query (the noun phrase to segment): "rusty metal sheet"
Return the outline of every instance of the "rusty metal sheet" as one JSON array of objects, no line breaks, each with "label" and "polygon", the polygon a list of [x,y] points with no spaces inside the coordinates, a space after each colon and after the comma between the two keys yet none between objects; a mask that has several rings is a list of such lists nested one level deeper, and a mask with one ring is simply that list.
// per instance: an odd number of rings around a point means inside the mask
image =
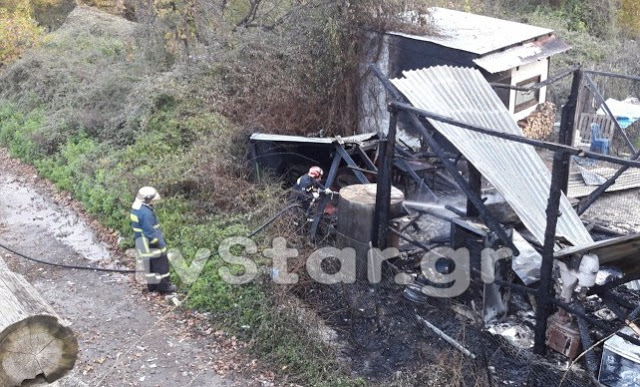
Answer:
[{"label": "rusty metal sheet", "polygon": [[[532,146],[473,132],[451,125],[429,119],[430,123],[460,151],[502,195],[537,241],[543,245],[546,225],[546,208],[550,190],[551,174]],[[403,72],[404,77],[390,80],[408,99],[415,106],[466,123],[493,129],[502,132],[523,136],[522,132],[504,105],[480,72],[475,69],[444,66]],[[593,243],[593,240],[566,197],[562,194],[556,234],[563,237],[575,246]]]},{"label": "rusty metal sheet", "polygon": [[485,70],[491,73],[497,73],[545,59],[556,54],[567,51],[572,48],[554,35],[548,35],[533,41],[502,51],[484,56],[474,60],[476,64]]}]

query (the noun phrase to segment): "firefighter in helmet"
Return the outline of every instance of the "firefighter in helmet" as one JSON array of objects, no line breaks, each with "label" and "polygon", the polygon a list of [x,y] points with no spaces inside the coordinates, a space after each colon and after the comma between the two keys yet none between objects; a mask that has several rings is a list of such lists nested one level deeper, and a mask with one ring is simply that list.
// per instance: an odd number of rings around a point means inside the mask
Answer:
[{"label": "firefighter in helmet", "polygon": [[292,199],[301,204],[302,208],[306,211],[308,211],[313,201],[315,201],[321,193],[329,194],[333,192],[323,186],[321,182],[323,175],[323,170],[318,166],[312,166],[306,174],[298,178],[294,186],[293,185]]},{"label": "firefighter in helmet", "polygon": [[130,214],[131,226],[134,232],[135,246],[139,258],[143,260],[148,291],[162,293],[170,293],[176,291],[176,286],[171,283],[169,277],[170,274],[166,243],[153,208],[153,204],[159,200],[160,196],[156,189],[152,187],[142,187],[138,192],[136,197],[132,205],[132,209]]}]

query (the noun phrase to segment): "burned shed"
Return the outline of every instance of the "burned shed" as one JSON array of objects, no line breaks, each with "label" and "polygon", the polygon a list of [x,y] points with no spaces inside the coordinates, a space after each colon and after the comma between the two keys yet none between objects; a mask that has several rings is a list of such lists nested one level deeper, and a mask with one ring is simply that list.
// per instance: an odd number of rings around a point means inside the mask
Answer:
[{"label": "burned shed", "polygon": [[[505,20],[441,8],[430,8],[428,14],[419,16],[431,30],[429,34],[415,35],[390,31],[383,36],[372,36],[367,61],[377,64],[384,74],[390,78],[401,76],[403,71],[413,70],[443,65],[478,69],[488,82],[521,87],[529,87],[547,79],[551,56],[567,51],[570,47],[553,34],[553,30]],[[369,77],[363,85],[360,128],[363,132],[375,130],[378,124],[386,127],[389,115],[384,108],[386,101],[385,92],[381,90],[374,77]],[[520,91],[513,89],[493,88],[516,121],[526,117],[533,112],[538,104],[545,102],[546,87],[533,91]]]},{"label": "burned shed", "polygon": [[[336,191],[317,199],[313,217],[292,215],[296,225],[309,230],[312,244],[336,247],[328,258],[331,272],[341,273],[343,262],[353,263],[353,279],[339,284],[312,284],[295,294],[314,308],[353,345],[348,350],[363,375],[374,375],[364,364],[375,364],[393,371],[408,364],[435,364],[443,352],[465,357],[456,372],[471,381],[481,375],[488,386],[501,384],[546,386],[561,384],[573,386],[600,385],[612,386],[639,385],[640,361],[633,355],[640,347],[640,329],[634,321],[640,316],[640,223],[637,214],[638,193],[635,176],[640,166],[639,151],[627,135],[592,80],[595,75],[639,81],[638,77],[569,68],[530,88],[535,91],[572,75],[571,95],[563,108],[559,131],[546,139],[528,138],[480,69],[457,66],[438,66],[404,71],[398,77],[388,77],[374,64],[368,68],[388,95],[389,123],[366,136],[319,138],[254,134],[251,138],[252,159],[258,173],[265,169],[291,168],[292,163],[308,163],[310,156],[329,171],[324,184]],[[575,146],[572,141],[579,130],[579,96],[586,84],[609,119],[632,157],[628,159],[610,155],[597,144],[605,139],[595,139],[585,146]],[[401,137],[401,116],[420,138],[421,148],[409,145]],[[427,195],[416,195],[398,182],[397,175],[407,174]],[[581,351],[585,351],[583,367],[573,366]],[[335,251],[355,250],[349,260]],[[418,173],[423,167],[438,179]],[[358,181],[340,183],[339,175]],[[275,217],[295,207],[291,203]],[[570,360],[568,369],[557,365]]]}]

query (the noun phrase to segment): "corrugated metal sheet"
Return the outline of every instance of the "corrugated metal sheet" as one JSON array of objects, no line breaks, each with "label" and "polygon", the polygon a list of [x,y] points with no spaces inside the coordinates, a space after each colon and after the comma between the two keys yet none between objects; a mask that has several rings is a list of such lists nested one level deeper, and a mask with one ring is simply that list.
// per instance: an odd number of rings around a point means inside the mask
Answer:
[{"label": "corrugated metal sheet", "polygon": [[[580,172],[570,173],[569,179],[568,192],[568,196],[578,198],[587,196],[597,189],[599,185],[588,185],[584,179]],[[615,183],[606,190],[606,192],[612,192],[636,188],[640,187],[640,170],[636,168],[631,168],[626,171],[617,179]],[[614,175],[618,170],[611,168],[595,168],[588,171],[598,175],[605,179],[608,179]]]},{"label": "corrugated metal sheet", "polygon": [[553,30],[500,19],[442,8],[430,8],[426,22],[435,32],[431,35],[422,36],[393,32],[388,33],[392,35],[397,35],[416,40],[428,41],[446,47],[480,55],[484,55],[552,33]]},{"label": "corrugated metal sheet", "polygon": [[567,51],[571,48],[568,45],[554,35],[548,35],[539,39],[500,52],[487,55],[474,60],[477,65],[491,73],[496,73],[538,61],[549,57],[553,55]]},{"label": "corrugated metal sheet", "polygon": [[[546,208],[550,188],[551,174],[532,146],[513,142],[470,131],[430,119],[431,124],[461,151],[464,155],[501,194],[510,205],[539,243],[544,243],[544,234],[546,226]],[[404,78],[390,80],[409,100],[414,106],[461,121],[521,136],[522,132],[506,108],[479,71],[474,69],[440,66],[420,70],[403,72]],[[571,206],[564,194],[561,198],[560,209],[563,215],[558,218],[557,235],[562,236],[575,246],[592,243],[592,238]]]},{"label": "corrugated metal sheet", "polygon": [[250,137],[250,141],[286,142],[293,143],[305,143],[321,145],[327,145],[342,142],[346,144],[359,144],[377,137],[377,133],[368,133],[345,137],[310,137],[259,133],[253,133]]}]

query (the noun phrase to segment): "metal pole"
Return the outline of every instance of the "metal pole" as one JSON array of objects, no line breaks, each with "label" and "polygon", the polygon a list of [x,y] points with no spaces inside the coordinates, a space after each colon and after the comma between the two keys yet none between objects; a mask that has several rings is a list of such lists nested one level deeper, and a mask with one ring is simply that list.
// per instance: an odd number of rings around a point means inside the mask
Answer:
[{"label": "metal pole", "polygon": [[[582,81],[582,70],[576,70],[573,75],[571,91],[569,98],[562,110],[561,124],[560,128],[559,143],[570,146],[572,146],[575,129],[575,117],[579,91]],[[565,174],[562,178],[561,186],[563,193],[567,194],[570,170],[570,168],[566,168]]]},{"label": "metal pole", "polygon": [[616,78],[630,80],[636,81],[640,81],[640,77],[636,76],[630,76],[626,75],[607,72],[588,70],[586,70],[585,73],[596,75],[600,75],[602,76]]},{"label": "metal pole", "polygon": [[380,142],[381,147],[380,160],[380,167],[378,170],[377,180],[376,203],[374,215],[372,242],[374,247],[385,249],[387,246],[387,229],[389,225],[392,178],[392,166],[395,149],[397,121],[397,117],[398,113],[397,109],[391,108],[390,113],[389,129],[386,138]]},{"label": "metal pole", "polygon": [[545,233],[545,239],[543,248],[540,281],[537,296],[537,304],[534,352],[539,355],[544,355],[546,346],[545,345],[547,325],[547,319],[551,313],[554,295],[552,286],[553,282],[552,273],[553,267],[555,239],[557,220],[560,214],[559,211],[560,200],[562,191],[560,184],[568,166],[569,155],[562,152],[558,152],[554,154],[550,194],[546,211],[546,215],[547,223]]},{"label": "metal pole", "polygon": [[424,181],[413,169],[409,163],[405,160],[401,158],[395,158],[394,162],[405,169],[411,178],[416,182],[419,187],[419,191],[423,198],[431,201],[437,201],[438,199],[434,192],[428,187]]},{"label": "metal pole", "polygon": [[579,67],[575,67],[568,68],[553,76],[548,78],[544,81],[537,83],[530,87],[521,87],[512,85],[497,83],[489,83],[494,88],[500,88],[513,90],[520,91],[532,91],[537,90],[556,82],[570,75],[576,71]]},{"label": "metal pole", "polygon": [[342,159],[346,162],[349,167],[355,167],[355,169],[351,168],[352,171],[358,180],[362,184],[366,184],[370,183],[364,174],[360,171],[355,162],[348,153],[343,147],[342,145],[338,144],[336,146],[336,151],[341,155]]}]

